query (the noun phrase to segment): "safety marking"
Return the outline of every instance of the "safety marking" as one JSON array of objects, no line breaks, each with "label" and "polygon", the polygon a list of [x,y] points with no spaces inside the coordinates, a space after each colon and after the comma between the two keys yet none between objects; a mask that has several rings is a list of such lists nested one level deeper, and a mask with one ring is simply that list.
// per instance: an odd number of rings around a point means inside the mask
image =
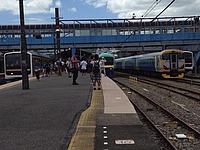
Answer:
[{"label": "safety marking", "polygon": [[130,140],[115,140],[115,144],[135,144],[134,140],[132,139],[128,139]]},{"label": "safety marking", "polygon": [[96,126],[78,126],[76,127],[83,128],[96,128]]},{"label": "safety marking", "polygon": [[[109,145],[108,144],[107,138],[108,140],[107,131],[107,127],[105,126],[103,126],[103,135],[104,133],[103,138],[105,140],[103,144],[105,145]],[[109,149],[105,149],[103,150],[107,150]]]},{"label": "safety marking", "polygon": [[121,100],[121,97],[116,97],[116,100]]}]

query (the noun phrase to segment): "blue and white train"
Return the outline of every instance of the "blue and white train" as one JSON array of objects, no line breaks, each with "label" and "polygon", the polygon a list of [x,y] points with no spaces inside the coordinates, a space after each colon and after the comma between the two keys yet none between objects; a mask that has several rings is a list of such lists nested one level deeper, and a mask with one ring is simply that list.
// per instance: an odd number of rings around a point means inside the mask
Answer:
[{"label": "blue and white train", "polygon": [[138,73],[153,76],[161,76],[164,78],[182,78],[184,77],[185,69],[185,61],[184,57],[183,52],[182,50],[168,49],[170,50],[164,50],[160,52],[157,52],[139,55],[131,56],[128,57],[115,59],[115,70],[126,72]]}]

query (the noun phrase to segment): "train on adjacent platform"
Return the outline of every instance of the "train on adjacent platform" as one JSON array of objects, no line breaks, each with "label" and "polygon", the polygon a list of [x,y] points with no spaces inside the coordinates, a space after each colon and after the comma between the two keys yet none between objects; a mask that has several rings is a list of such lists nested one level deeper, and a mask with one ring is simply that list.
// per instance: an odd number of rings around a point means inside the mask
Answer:
[{"label": "train on adjacent platform", "polygon": [[107,53],[101,53],[100,55],[99,53],[99,58],[100,60],[103,56],[105,58],[106,62],[105,63],[105,67],[106,75],[110,77],[112,77],[114,72],[114,66],[115,58],[113,54]]},{"label": "train on adjacent platform", "polygon": [[0,55],[0,74],[3,74],[4,72],[4,60],[3,62],[4,58],[3,55]]},{"label": "train on adjacent platform", "polygon": [[[19,51],[17,52],[9,52],[4,54],[4,67],[5,79],[10,79],[22,78],[21,59],[21,52]],[[45,62],[51,61],[51,58],[45,55],[42,55],[36,52],[27,52],[27,72],[29,77],[33,77],[35,74],[34,69],[35,71],[35,63],[36,61],[40,63],[41,67],[43,66]]]},{"label": "train on adjacent platform", "polygon": [[185,62],[184,53],[182,50],[170,49],[168,50],[164,50],[160,52],[155,52],[146,54],[138,55],[115,59],[115,70],[120,71],[126,72],[137,73],[153,76],[160,76],[164,78],[182,78],[184,77],[185,69]]}]

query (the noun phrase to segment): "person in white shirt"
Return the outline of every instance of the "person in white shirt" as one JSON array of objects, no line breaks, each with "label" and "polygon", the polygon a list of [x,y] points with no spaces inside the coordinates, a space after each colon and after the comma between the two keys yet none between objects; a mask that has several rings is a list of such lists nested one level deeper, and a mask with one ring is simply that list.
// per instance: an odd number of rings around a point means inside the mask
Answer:
[{"label": "person in white shirt", "polygon": [[85,58],[84,57],[80,64],[80,69],[82,73],[82,76],[85,77],[86,76],[87,68],[87,63]]},{"label": "person in white shirt", "polygon": [[100,72],[104,74],[106,77],[105,64],[107,62],[105,58],[103,57],[102,57],[99,64],[100,66]]},{"label": "person in white shirt", "polygon": [[72,65],[71,58],[69,57],[66,62],[66,71],[68,74],[68,78],[71,78],[72,74],[72,70],[71,72],[72,68]]}]

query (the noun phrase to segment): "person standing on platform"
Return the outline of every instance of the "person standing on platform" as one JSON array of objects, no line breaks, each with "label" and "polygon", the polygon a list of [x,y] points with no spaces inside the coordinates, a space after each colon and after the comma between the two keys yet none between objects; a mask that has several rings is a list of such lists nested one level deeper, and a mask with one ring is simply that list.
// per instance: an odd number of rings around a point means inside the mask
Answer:
[{"label": "person standing on platform", "polygon": [[91,80],[92,78],[92,68],[93,64],[90,62],[94,61],[94,56],[93,55],[88,59],[87,66],[87,71],[90,75]]},{"label": "person standing on platform", "polygon": [[66,62],[66,67],[68,75],[68,78],[71,78],[72,74],[72,65],[71,58],[69,57]]},{"label": "person standing on platform", "polygon": [[46,64],[46,77],[50,77],[50,63],[48,61]]},{"label": "person standing on platform", "polygon": [[58,76],[62,76],[62,71],[63,63],[61,57],[58,61],[57,59],[58,72]]},{"label": "person standing on platform", "polygon": [[87,63],[85,58],[84,57],[80,64],[80,69],[82,73],[82,76],[85,77],[86,77],[87,67]]},{"label": "person standing on platform", "polygon": [[41,66],[41,65],[39,61],[37,59],[35,62],[34,69],[37,81],[38,80],[39,82],[40,78]]},{"label": "person standing on platform", "polygon": [[100,61],[100,72],[103,73],[106,77],[105,64],[107,62],[105,58],[103,56]]},{"label": "person standing on platform", "polygon": [[98,90],[101,90],[101,78],[100,65],[99,56],[96,54],[95,53],[94,59],[95,60],[91,61],[92,67],[92,75],[93,89],[96,90],[97,88],[96,87],[96,83],[98,85]]},{"label": "person standing on platform", "polygon": [[73,81],[72,85],[79,85],[76,81],[78,77],[78,72],[80,60],[79,62],[78,57],[78,53],[76,52],[72,57],[71,59],[72,63],[72,65],[73,69],[72,67],[73,72],[72,70],[73,76]]}]

